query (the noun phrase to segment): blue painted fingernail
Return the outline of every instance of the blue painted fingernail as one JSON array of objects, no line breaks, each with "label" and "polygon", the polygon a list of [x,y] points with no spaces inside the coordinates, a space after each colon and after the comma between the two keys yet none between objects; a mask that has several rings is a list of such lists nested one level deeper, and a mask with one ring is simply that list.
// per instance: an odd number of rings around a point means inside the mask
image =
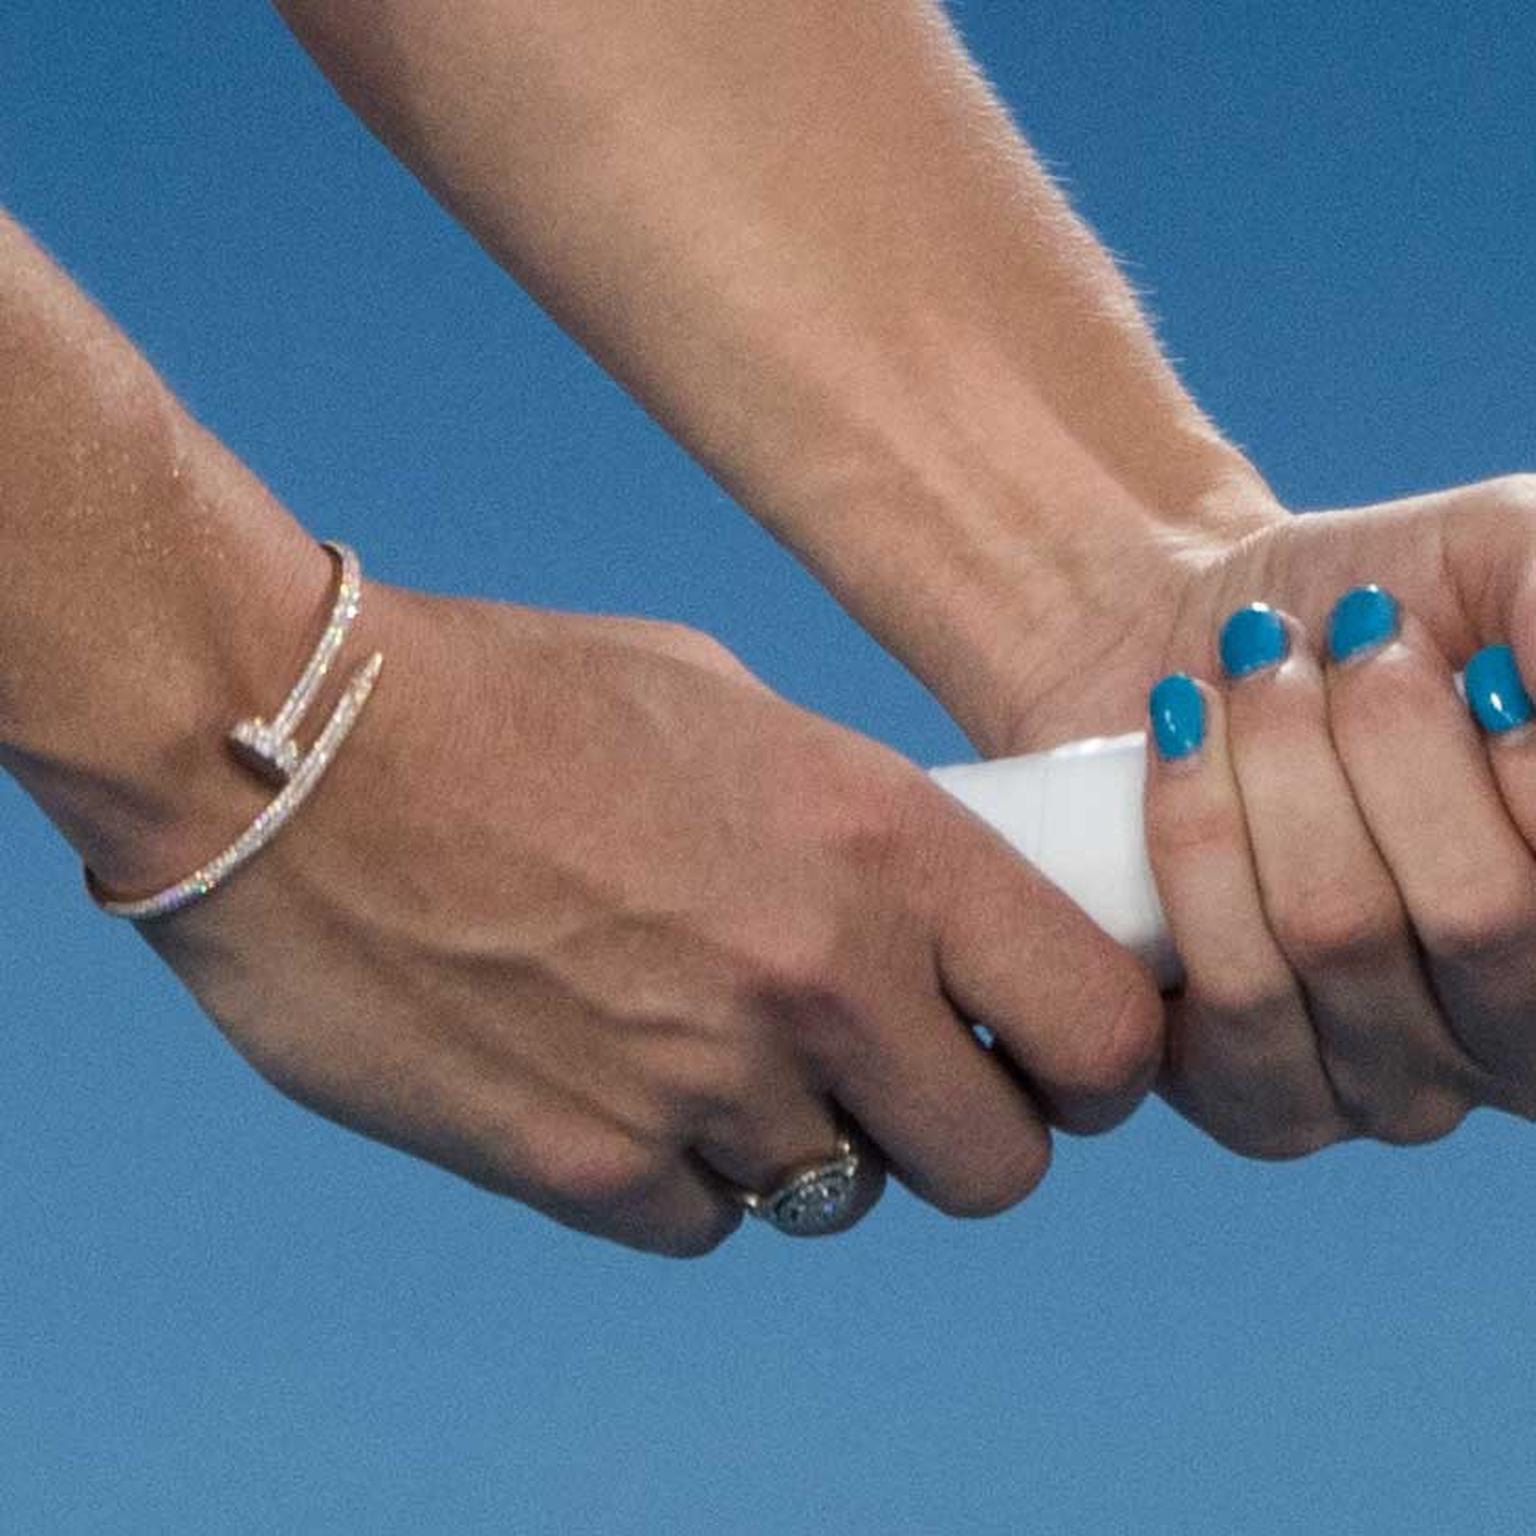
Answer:
[{"label": "blue painted fingernail", "polygon": [[1392,594],[1378,585],[1372,584],[1350,589],[1335,605],[1329,621],[1328,641],[1331,658],[1336,662],[1367,654],[1396,637],[1400,626],[1400,607]]},{"label": "blue painted fingernail", "polygon": [[1193,754],[1202,744],[1205,732],[1205,705],[1199,689],[1190,677],[1180,672],[1163,677],[1149,693],[1149,710],[1153,733],[1159,753],[1166,760],[1177,760]]},{"label": "blue painted fingernail", "polygon": [[1531,699],[1522,683],[1513,651],[1506,643],[1486,647],[1473,655],[1466,666],[1464,680],[1467,701],[1482,727],[1492,733],[1508,732],[1530,721],[1535,713]]},{"label": "blue painted fingernail", "polygon": [[1221,631],[1219,644],[1222,667],[1229,678],[1239,678],[1277,663],[1287,656],[1289,644],[1286,628],[1279,614],[1265,603],[1254,603],[1229,615]]}]

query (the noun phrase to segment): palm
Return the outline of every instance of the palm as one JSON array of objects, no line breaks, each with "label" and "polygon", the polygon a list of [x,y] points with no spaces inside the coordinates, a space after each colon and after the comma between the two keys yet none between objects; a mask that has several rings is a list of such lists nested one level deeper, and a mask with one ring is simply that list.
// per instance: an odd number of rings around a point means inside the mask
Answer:
[{"label": "palm", "polygon": [[1146,693],[1159,676],[1177,669],[1208,678],[1217,677],[1216,636],[1224,616],[1245,603],[1264,600],[1297,616],[1320,645],[1328,612],[1348,587],[1373,580],[1387,587],[1420,618],[1458,669],[1479,645],[1508,640],[1521,658],[1536,658],[1536,476],[1514,476],[1409,499],[1330,513],[1286,518],[1184,567],[1173,580],[1149,585],[1144,568],[1126,573],[1133,591],[1159,593],[1134,629],[1105,623],[1074,651],[1071,671],[1032,680],[1028,698],[1016,705],[1015,724],[1003,734],[1002,755],[1035,751],[1073,739],[1143,729]]}]

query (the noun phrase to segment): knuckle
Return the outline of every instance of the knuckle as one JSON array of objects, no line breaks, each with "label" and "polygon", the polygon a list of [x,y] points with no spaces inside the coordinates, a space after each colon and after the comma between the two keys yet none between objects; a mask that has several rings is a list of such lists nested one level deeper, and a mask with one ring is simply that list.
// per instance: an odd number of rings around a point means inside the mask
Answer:
[{"label": "knuckle", "polygon": [[888,917],[915,907],[927,910],[936,898],[935,884],[956,874],[958,845],[955,838],[956,821],[963,815],[939,787],[911,765],[874,743],[860,743],[857,752],[807,753],[797,791],[783,801],[785,840],[813,855],[827,873],[827,891],[836,892],[861,921],[872,899]]},{"label": "knuckle", "polygon": [[700,630],[685,630],[686,638],[680,642],[682,655],[688,660],[708,670],[735,675],[746,675],[747,668],[729,647],[712,635]]},{"label": "knuckle", "polygon": [[1454,1132],[1466,1118],[1470,1105],[1448,1094],[1418,1095],[1412,1103],[1385,1114],[1378,1114],[1367,1128],[1367,1133],[1375,1139],[1396,1146],[1424,1145],[1440,1140]]},{"label": "knuckle", "polygon": [[1492,489],[1496,491],[1503,507],[1516,510],[1531,519],[1536,519],[1536,472],[1524,471],[1498,477],[1489,483]]},{"label": "knuckle", "polygon": [[731,1120],[751,1100],[754,1079],[753,1058],[757,1054],[749,1034],[711,1024],[706,1030],[694,1029],[679,1030],[664,1056],[654,1059],[655,1080],[659,1096],[657,1121],[664,1125],[694,1127]]},{"label": "knuckle", "polygon": [[1463,969],[1492,968],[1530,951],[1533,922],[1530,894],[1524,890],[1506,895],[1483,887],[1482,883],[1469,881],[1451,887],[1452,903],[1431,917],[1416,920],[1415,925],[1426,948],[1441,961]]},{"label": "knuckle", "polygon": [[1051,1159],[1049,1142],[1043,1139],[1038,1146],[1013,1145],[1009,1153],[999,1155],[983,1167],[970,1172],[965,1180],[924,1192],[929,1202],[946,1215],[961,1219],[985,1219],[1002,1214],[1028,1198],[1044,1179],[1049,1170]]},{"label": "knuckle", "polygon": [[708,632],[679,621],[662,619],[637,618],[620,620],[640,642],[655,651],[691,665],[733,675],[750,675],[746,667],[729,647]]},{"label": "knuckle", "polygon": [[1146,832],[1149,852],[1154,860],[1162,864],[1184,863],[1214,853],[1224,853],[1246,844],[1247,829],[1241,806],[1232,800],[1216,799],[1180,809],[1177,814],[1155,812],[1149,816]]},{"label": "knuckle", "polygon": [[661,646],[679,655],[705,655],[724,648],[706,632],[680,621],[665,619],[649,619],[645,621],[649,635]]},{"label": "knuckle", "polygon": [[1269,1162],[1290,1162],[1309,1156],[1329,1146],[1350,1138],[1351,1133],[1347,1127],[1332,1121],[1315,1121],[1265,1126],[1249,1124],[1236,1124],[1204,1127],[1214,1140],[1231,1152],[1251,1160]]},{"label": "knuckle", "polygon": [[752,1103],[757,1076],[744,1052],[723,1050],[700,1054],[700,1063],[691,1070],[683,1085],[685,1100],[693,1109],[692,1121],[732,1122],[740,1118],[745,1108]]},{"label": "knuckle", "polygon": [[829,939],[824,935],[784,941],[773,955],[761,958],[750,966],[746,987],[749,1000],[775,1015],[797,1019],[801,1016],[814,1017],[822,1011],[842,1007],[842,990],[836,979],[837,968]]},{"label": "knuckle", "polygon": [[964,839],[972,816],[929,776],[889,748],[871,740],[838,738],[836,756],[828,758],[817,785],[819,795],[801,798],[808,807],[808,831],[843,864],[856,872],[887,875],[899,864],[906,889],[932,864],[967,846]]},{"label": "knuckle", "polygon": [[723,1207],[721,1213],[713,1219],[700,1221],[671,1231],[654,1239],[651,1245],[652,1250],[662,1256],[681,1259],[695,1259],[705,1257],[717,1250],[741,1226],[742,1212]]},{"label": "knuckle", "polygon": [[788,1043],[800,1055],[816,1063],[831,1064],[848,1059],[849,1053],[863,1048],[866,1034],[863,1011],[850,996],[836,943],[829,931],[781,945],[776,955],[752,963],[746,987],[748,1012],[765,1021],[773,1036]]},{"label": "knuckle", "polygon": [[[1087,1098],[1120,1101],[1134,1099],[1150,1087],[1166,1043],[1163,1005],[1155,990],[1138,982],[1128,984],[1100,1015],[1101,1023],[1083,1033],[1073,1059],[1061,1074],[1062,1085]],[[1083,1129],[1108,1129],[1110,1124],[1097,1122]]]},{"label": "knuckle", "polygon": [[1359,898],[1347,897],[1348,885],[1342,881],[1327,888],[1303,892],[1272,919],[1276,938],[1288,958],[1302,969],[1319,969],[1334,964],[1377,958],[1392,945],[1402,925],[1398,904],[1384,896]]},{"label": "knuckle", "polygon": [[1484,1105],[1529,1121],[1536,1121],[1536,1083],[1530,1082],[1528,1072],[1523,1080],[1508,1081],[1499,1079],[1479,1084],[1472,1098],[1473,1107]]},{"label": "knuckle", "polygon": [[1235,1033],[1250,1034],[1269,1033],[1277,1021],[1296,1007],[1297,1001],[1294,984],[1289,974],[1269,974],[1218,967],[1189,973],[1184,996],[1186,1008],[1205,1016],[1214,1024]]},{"label": "knuckle", "polygon": [[[1326,706],[1320,676],[1308,657],[1305,667],[1295,664],[1306,652],[1293,652],[1286,664],[1257,676],[1263,688],[1240,688],[1227,699],[1231,734],[1253,755],[1284,753],[1314,735],[1321,726]],[[1291,620],[1291,628],[1299,627],[1300,620]]]},{"label": "knuckle", "polygon": [[1112,1010],[1107,1053],[1117,1084],[1132,1088],[1151,1076],[1160,1062],[1165,1048],[1166,1015],[1161,997],[1152,986],[1137,978],[1133,985],[1128,985],[1116,1009]]},{"label": "knuckle", "polygon": [[826,847],[844,868],[866,878],[877,879],[887,874],[913,847],[932,840],[928,833],[934,805],[933,797],[908,781],[905,774],[882,778],[867,774],[830,792],[826,809],[827,825],[818,830]]},{"label": "knuckle", "polygon": [[585,1211],[602,1211],[626,1208],[642,1202],[656,1187],[661,1174],[661,1160],[655,1152],[625,1137],[605,1136],[568,1139],[555,1150],[546,1152],[540,1168],[540,1181],[560,1203]]},{"label": "knuckle", "polygon": [[1327,1068],[1339,1116],[1357,1135],[1392,1145],[1409,1146],[1437,1140],[1455,1130],[1468,1111],[1471,1104],[1454,1089],[1424,1085],[1385,1087],[1373,1062],[1332,1059]]},{"label": "knuckle", "polygon": [[1413,646],[1397,646],[1367,667],[1332,674],[1328,697],[1328,725],[1341,746],[1363,749],[1366,744],[1388,738],[1398,738],[1424,720],[1441,718],[1446,704],[1443,662]]}]

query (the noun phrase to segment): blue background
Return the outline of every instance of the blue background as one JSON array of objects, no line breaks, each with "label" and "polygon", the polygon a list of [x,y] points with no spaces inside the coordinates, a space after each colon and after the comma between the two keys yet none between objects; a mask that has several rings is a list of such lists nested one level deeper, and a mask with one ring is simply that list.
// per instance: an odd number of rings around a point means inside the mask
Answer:
[{"label": "blue background", "polygon": [[[1535,1493],[1532,1131],[1488,1114],[1428,1150],[1350,1146],[1283,1168],[1238,1162],[1153,1103],[1115,1137],[1061,1145],[1054,1176],[1028,1205],[990,1224],[953,1224],[899,1193],[845,1240],[798,1246],[753,1229],[696,1265],[649,1259],[582,1238],[293,1108],[238,1061],[134,935],[89,910],[69,851],[8,782],[0,791],[0,1411],[0,1529],[22,1532],[1527,1532]],[[968,754],[940,709],[493,267],[349,116],[266,8],[191,0],[10,0],[0,11],[0,198],[37,231],[190,402],[317,531],[351,539],[386,579],[553,605],[676,616],[713,630],[781,691],[933,763]],[[1476,6],[972,3],[956,15],[985,68],[1151,302],[1196,394],[1296,506],[1326,507],[1534,466],[1536,11],[1521,0]]]}]

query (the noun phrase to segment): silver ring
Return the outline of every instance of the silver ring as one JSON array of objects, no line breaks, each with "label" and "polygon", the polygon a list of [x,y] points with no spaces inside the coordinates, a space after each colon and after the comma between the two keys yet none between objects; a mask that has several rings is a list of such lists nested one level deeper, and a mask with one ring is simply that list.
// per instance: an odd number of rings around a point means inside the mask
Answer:
[{"label": "silver ring", "polygon": [[832,1235],[847,1230],[872,1208],[882,1193],[886,1176],[881,1159],[855,1144],[853,1136],[843,1135],[830,1159],[809,1163],[791,1172],[780,1185],[766,1195],[742,1190],[739,1197],[747,1210],[785,1235],[800,1237]]}]

